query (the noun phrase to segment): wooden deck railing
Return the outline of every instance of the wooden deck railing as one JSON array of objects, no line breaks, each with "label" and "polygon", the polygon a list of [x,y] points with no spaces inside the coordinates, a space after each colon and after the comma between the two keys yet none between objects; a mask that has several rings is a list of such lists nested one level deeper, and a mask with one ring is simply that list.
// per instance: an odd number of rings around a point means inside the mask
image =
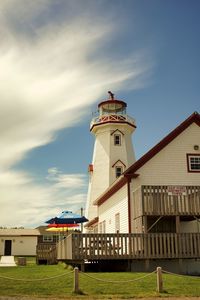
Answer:
[{"label": "wooden deck railing", "polygon": [[38,264],[42,262],[46,262],[48,264],[52,264],[56,263],[57,259],[57,249],[56,245],[42,244],[38,244],[36,250],[36,260]]},{"label": "wooden deck railing", "polygon": [[58,246],[58,259],[71,260],[82,260],[86,259],[90,260],[101,259],[145,259],[168,258],[200,258],[200,233],[182,233],[178,234],[172,233],[160,233],[138,234],[83,234],[79,233],[77,234],[73,233],[66,238],[67,239],[61,241]]},{"label": "wooden deck railing", "polygon": [[191,215],[200,216],[200,186],[141,186],[142,208],[142,215]]}]

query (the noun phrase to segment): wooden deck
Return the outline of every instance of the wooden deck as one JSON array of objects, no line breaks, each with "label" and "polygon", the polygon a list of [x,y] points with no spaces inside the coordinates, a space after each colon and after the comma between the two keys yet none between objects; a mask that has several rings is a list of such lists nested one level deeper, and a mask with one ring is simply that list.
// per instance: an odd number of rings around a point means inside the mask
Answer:
[{"label": "wooden deck", "polygon": [[38,244],[36,250],[36,260],[37,264],[53,264],[57,263],[57,249],[56,245],[48,244]]},{"label": "wooden deck", "polygon": [[133,203],[134,201],[135,218],[142,215],[163,216],[175,215],[186,216],[200,216],[200,186],[142,186],[134,192],[134,196]]},{"label": "wooden deck", "polygon": [[93,233],[89,234],[73,233],[58,243],[57,254],[58,260],[74,260],[72,261],[90,260],[131,259],[155,259],[196,258],[200,258],[200,233],[159,233],[137,234],[97,234]]}]

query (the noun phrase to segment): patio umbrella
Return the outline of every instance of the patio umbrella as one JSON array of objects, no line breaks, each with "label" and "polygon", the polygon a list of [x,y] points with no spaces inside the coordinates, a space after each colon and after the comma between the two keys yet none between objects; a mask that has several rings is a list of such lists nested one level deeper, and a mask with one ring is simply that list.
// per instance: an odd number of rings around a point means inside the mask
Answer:
[{"label": "patio umbrella", "polygon": [[51,232],[60,232],[75,230],[78,228],[79,228],[79,226],[77,227],[70,227],[64,226],[66,227],[51,227],[46,229],[46,231]]},{"label": "patio umbrella", "polygon": [[79,225],[77,224],[58,224],[52,223],[54,224],[48,224],[48,228],[60,228],[64,227],[73,228],[79,227]]},{"label": "patio umbrella", "polygon": [[80,216],[82,215],[75,214],[70,211],[63,211],[61,214],[46,221],[46,223],[51,224],[75,224],[87,222],[89,220],[84,216]]}]

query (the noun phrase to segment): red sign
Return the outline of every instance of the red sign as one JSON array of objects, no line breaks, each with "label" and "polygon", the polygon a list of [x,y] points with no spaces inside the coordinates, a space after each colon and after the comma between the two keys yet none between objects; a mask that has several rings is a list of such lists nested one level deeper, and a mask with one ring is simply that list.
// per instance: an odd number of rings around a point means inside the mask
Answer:
[{"label": "red sign", "polygon": [[169,195],[186,195],[186,187],[182,186],[168,186],[168,189],[167,190]]}]

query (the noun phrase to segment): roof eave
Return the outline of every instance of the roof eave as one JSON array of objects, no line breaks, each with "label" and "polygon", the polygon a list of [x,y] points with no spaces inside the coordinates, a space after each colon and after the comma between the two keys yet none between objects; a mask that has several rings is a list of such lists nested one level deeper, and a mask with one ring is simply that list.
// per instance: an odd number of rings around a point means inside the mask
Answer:
[{"label": "roof eave", "polygon": [[100,218],[96,217],[94,218],[85,224],[84,227],[87,228],[92,226],[98,223],[99,219]]}]

